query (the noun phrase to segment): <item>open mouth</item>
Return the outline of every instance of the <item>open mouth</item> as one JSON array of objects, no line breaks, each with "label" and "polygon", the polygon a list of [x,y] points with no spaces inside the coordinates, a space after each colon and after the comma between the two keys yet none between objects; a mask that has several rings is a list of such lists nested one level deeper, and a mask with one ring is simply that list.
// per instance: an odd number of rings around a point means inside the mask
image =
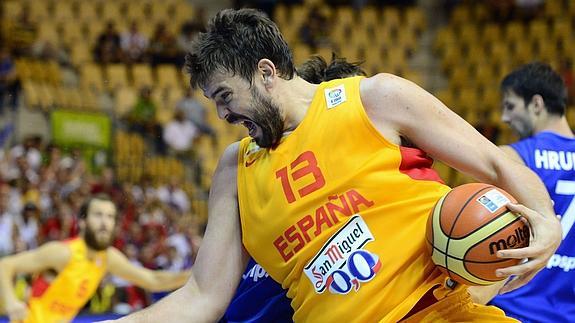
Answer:
[{"label": "open mouth", "polygon": [[242,123],[248,130],[250,136],[253,137],[254,137],[255,134],[257,129],[255,123],[249,120],[244,120]]}]

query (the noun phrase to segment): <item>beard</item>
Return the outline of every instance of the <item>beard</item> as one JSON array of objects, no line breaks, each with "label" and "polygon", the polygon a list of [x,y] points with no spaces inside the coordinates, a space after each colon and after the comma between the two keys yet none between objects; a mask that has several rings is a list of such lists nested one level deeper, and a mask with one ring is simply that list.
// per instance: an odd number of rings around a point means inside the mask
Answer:
[{"label": "beard", "polygon": [[252,119],[255,124],[260,127],[262,133],[260,137],[253,139],[256,141],[257,145],[263,148],[273,148],[277,146],[282,138],[284,123],[281,115],[279,106],[273,103],[270,98],[264,96],[254,87],[252,87],[251,91],[253,102],[250,109],[253,111]]},{"label": "beard", "polygon": [[112,240],[112,236],[110,235],[107,240],[108,241],[102,241],[98,240],[97,236],[95,231],[88,227],[86,227],[84,235],[84,239],[87,246],[91,249],[98,251],[102,251],[108,248],[111,244]]}]

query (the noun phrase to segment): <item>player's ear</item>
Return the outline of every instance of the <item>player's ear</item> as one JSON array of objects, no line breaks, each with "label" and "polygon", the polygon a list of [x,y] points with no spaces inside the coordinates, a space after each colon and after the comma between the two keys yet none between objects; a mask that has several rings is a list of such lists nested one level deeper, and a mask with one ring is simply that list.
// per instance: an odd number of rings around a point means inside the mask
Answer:
[{"label": "player's ear", "polygon": [[277,71],[275,66],[271,60],[267,59],[261,59],[258,63],[258,77],[260,77],[266,89],[270,89],[272,87],[274,82],[277,75]]},{"label": "player's ear", "polygon": [[536,94],[532,97],[531,101],[532,105],[534,110],[533,110],[536,115],[538,115],[544,111],[545,111],[545,103],[542,96],[538,94]]}]

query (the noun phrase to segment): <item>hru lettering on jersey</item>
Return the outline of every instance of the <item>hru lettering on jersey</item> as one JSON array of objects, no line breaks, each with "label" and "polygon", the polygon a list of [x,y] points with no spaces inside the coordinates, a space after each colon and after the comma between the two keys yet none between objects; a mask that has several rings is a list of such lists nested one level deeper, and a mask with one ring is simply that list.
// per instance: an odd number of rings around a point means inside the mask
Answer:
[{"label": "hru lettering on jersey", "polygon": [[249,272],[243,275],[242,276],[243,280],[250,278],[255,282],[256,282],[260,279],[268,277],[269,275],[258,263],[251,268]]},{"label": "hru lettering on jersey", "polygon": [[338,195],[329,196],[327,202],[319,207],[311,214],[307,214],[302,217],[295,223],[291,225],[278,237],[274,240],[273,244],[286,263],[294,256],[308,243],[314,238],[318,236],[325,230],[340,222],[339,216],[349,217],[357,213],[362,209],[368,208],[374,205],[373,201],[367,199],[354,189],[351,189],[342,194]]},{"label": "hru lettering on jersey", "polygon": [[311,282],[317,293],[323,293],[327,288],[331,293],[340,294],[348,294],[352,289],[359,290],[361,282],[366,282],[370,280],[374,277],[381,267],[381,263],[378,256],[361,248],[368,243],[368,242],[375,240],[367,225],[360,215],[354,215],[348,222],[329,239],[311,261],[304,267],[304,272]]},{"label": "hru lettering on jersey", "polygon": [[575,269],[575,257],[571,257],[563,255],[558,254],[554,254],[548,262],[546,267],[547,269],[558,268],[562,269],[564,272],[568,272]]},{"label": "hru lettering on jersey", "polygon": [[565,170],[567,171],[575,169],[575,152],[563,151],[542,150],[536,149],[534,152],[535,167],[539,169],[558,170]]}]

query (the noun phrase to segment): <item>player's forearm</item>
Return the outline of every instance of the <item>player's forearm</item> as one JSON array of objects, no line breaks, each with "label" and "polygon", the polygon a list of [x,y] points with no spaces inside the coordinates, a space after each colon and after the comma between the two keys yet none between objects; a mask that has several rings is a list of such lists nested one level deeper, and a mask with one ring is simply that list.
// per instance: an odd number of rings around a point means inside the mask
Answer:
[{"label": "player's forearm", "polygon": [[5,303],[13,302],[17,300],[16,296],[14,292],[13,280],[14,274],[14,268],[7,259],[0,259],[0,294]]},{"label": "player's forearm", "polygon": [[[148,290],[153,291],[170,291],[178,288],[183,286],[187,282],[191,275],[191,271],[189,270],[187,271],[179,272],[157,271],[154,272],[154,276],[152,286],[149,286]],[[189,284],[188,288],[193,288],[193,285]]]},{"label": "player's forearm", "polygon": [[119,320],[120,323],[145,323],[168,322],[214,322],[220,319],[223,314],[220,309],[214,307],[209,297],[200,294],[193,283],[189,283],[175,291],[157,303],[141,311],[132,314]]},{"label": "player's forearm", "polygon": [[[525,166],[514,163],[510,165],[502,166],[498,171],[497,181],[494,184],[506,190],[518,200],[522,204],[538,212],[546,217],[557,219],[553,209],[552,203],[548,193],[545,187],[537,175],[530,170]],[[559,238],[562,233],[558,232]]]},{"label": "player's forearm", "polygon": [[498,294],[500,289],[504,286],[506,280],[487,286],[471,286],[467,289],[474,303],[485,305],[489,302]]}]

